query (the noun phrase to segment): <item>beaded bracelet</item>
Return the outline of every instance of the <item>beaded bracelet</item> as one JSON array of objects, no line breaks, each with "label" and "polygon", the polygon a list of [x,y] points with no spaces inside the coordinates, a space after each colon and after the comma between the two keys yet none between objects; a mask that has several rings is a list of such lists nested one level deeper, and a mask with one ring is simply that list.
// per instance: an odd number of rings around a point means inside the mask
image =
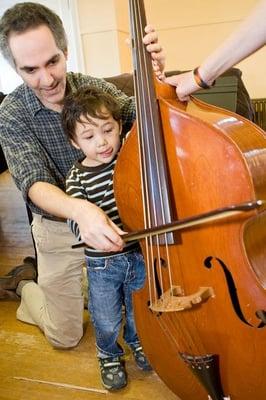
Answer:
[{"label": "beaded bracelet", "polygon": [[215,82],[211,85],[208,85],[201,77],[198,70],[199,67],[196,67],[193,71],[194,78],[196,83],[197,83],[198,86],[204,89],[210,89],[213,85]]}]

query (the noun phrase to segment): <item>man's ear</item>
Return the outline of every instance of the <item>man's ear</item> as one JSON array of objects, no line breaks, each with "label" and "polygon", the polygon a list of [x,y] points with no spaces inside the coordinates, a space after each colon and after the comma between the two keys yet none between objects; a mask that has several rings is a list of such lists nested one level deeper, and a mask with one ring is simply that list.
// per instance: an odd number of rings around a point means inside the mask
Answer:
[{"label": "man's ear", "polygon": [[72,139],[70,139],[70,142],[72,146],[79,150],[80,150],[80,148],[76,142]]}]

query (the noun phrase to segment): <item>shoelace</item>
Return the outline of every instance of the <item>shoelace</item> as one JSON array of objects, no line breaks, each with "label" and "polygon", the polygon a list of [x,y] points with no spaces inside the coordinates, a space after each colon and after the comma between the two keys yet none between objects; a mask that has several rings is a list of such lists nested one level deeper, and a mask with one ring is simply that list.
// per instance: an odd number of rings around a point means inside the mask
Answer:
[{"label": "shoelace", "polygon": [[101,363],[101,367],[104,368],[110,368],[119,367],[121,363],[119,359],[115,359],[113,360],[107,361],[107,359],[103,359]]},{"label": "shoelace", "polygon": [[112,362],[105,362],[101,365],[104,367],[112,367],[119,366],[120,364],[120,362],[118,361],[114,361]]},{"label": "shoelace", "polygon": [[142,346],[140,346],[136,347],[133,351],[135,353],[143,353],[143,351]]}]

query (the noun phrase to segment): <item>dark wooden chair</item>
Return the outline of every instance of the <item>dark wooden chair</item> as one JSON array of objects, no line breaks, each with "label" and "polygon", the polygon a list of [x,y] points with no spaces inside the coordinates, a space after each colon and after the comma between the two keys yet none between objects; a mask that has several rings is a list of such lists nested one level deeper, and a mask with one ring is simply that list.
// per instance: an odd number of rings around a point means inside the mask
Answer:
[{"label": "dark wooden chair", "polygon": [[[217,106],[222,107],[243,116],[248,119],[254,121],[254,111],[252,102],[242,79],[242,71],[237,68],[231,68],[223,74],[217,79],[215,84],[211,89],[205,90],[200,90],[194,95],[204,101]],[[126,94],[130,96],[134,95],[133,76],[129,73],[124,73],[119,75],[105,78],[108,81],[116,85],[117,88],[121,90]],[[175,74],[179,74],[186,71],[175,70],[177,71],[167,71],[165,76],[170,76]]]},{"label": "dark wooden chair", "polygon": [[[7,168],[7,164],[1,147],[0,145],[0,173],[5,171]],[[0,105],[1,103],[5,97],[5,94],[1,92],[0,93]]]}]

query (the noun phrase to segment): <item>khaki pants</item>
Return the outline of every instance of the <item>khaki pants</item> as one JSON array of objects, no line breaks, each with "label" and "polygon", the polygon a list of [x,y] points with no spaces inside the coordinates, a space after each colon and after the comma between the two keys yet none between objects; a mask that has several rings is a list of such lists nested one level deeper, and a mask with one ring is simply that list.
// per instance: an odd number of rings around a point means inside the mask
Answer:
[{"label": "khaki pants", "polygon": [[84,249],[72,249],[71,247],[75,242],[75,238],[66,223],[48,220],[39,215],[33,214],[32,231],[36,245],[38,264],[38,285],[34,282],[29,282],[23,287],[21,295],[21,303],[17,311],[17,318],[22,321],[37,325],[44,333],[47,339],[54,347],[61,348],[68,348],[77,345],[83,334],[83,317],[84,303],[81,284],[83,274],[82,269],[84,261]]}]

